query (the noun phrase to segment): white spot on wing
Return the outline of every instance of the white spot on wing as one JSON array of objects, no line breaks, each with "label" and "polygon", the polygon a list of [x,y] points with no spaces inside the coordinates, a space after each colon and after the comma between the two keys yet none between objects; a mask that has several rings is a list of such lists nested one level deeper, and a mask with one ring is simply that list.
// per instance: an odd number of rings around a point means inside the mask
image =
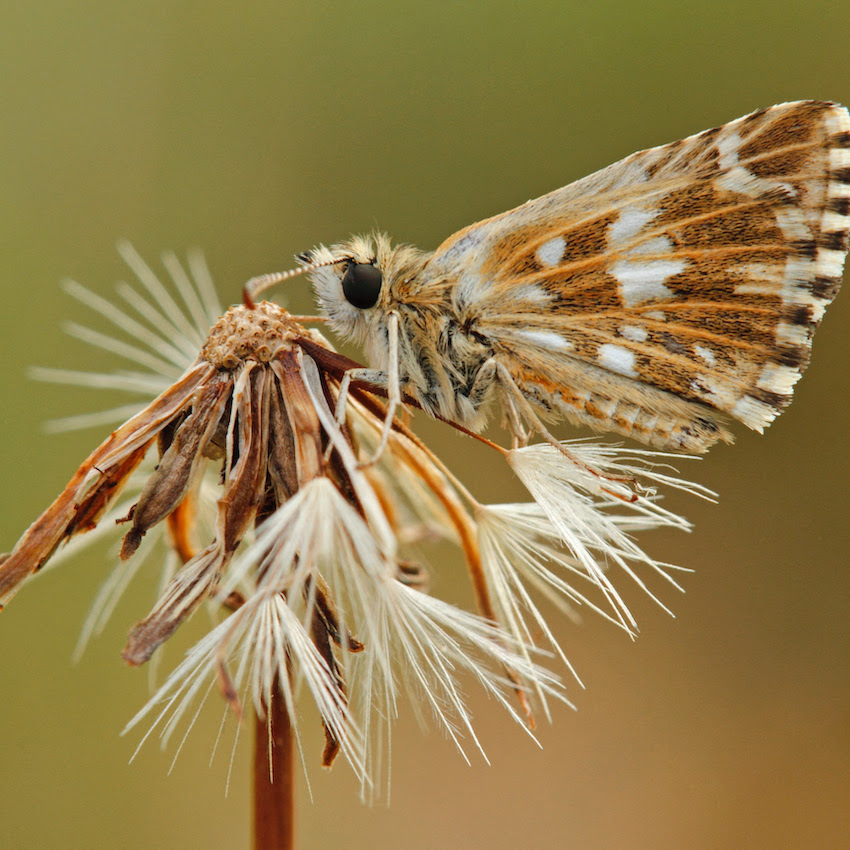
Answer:
[{"label": "white spot on wing", "polygon": [[702,359],[708,366],[716,366],[716,358],[713,352],[709,349],[699,345],[694,345],[693,349],[696,355]]},{"label": "white spot on wing", "polygon": [[721,135],[717,142],[717,148],[719,156],[719,168],[730,170],[737,166],[739,161],[738,156],[738,151],[743,141],[737,132],[731,132],[727,131]]},{"label": "white spot on wing", "polygon": [[827,233],[840,232],[847,230],[850,223],[850,217],[828,210],[823,214],[820,227],[822,231]]},{"label": "white spot on wing", "polygon": [[683,271],[686,264],[681,260],[660,260],[637,262],[629,260],[620,260],[610,268],[610,272],[621,284],[621,295],[625,305],[631,307],[648,301],[667,300],[674,293],[663,284],[667,279]]},{"label": "white spot on wing", "polygon": [[781,365],[768,365],[763,370],[756,385],[759,388],[768,390],[783,395],[790,395],[794,386],[801,376],[799,369]]},{"label": "white spot on wing", "polygon": [[524,302],[538,306],[550,303],[554,298],[554,296],[541,287],[533,284],[523,284],[512,286],[509,291],[509,297],[511,301]]},{"label": "white spot on wing", "polygon": [[598,353],[598,358],[600,365],[618,374],[634,378],[638,377],[635,367],[635,354],[625,347],[610,343],[607,343],[600,346]]},{"label": "white spot on wing", "polygon": [[788,240],[792,240],[796,239],[803,240],[810,238],[812,234],[803,214],[799,209],[792,207],[775,210],[775,216],[777,224],[781,229],[783,234]]},{"label": "white spot on wing", "polygon": [[558,265],[563,257],[565,246],[565,239],[561,236],[557,236],[542,244],[537,250],[535,255],[538,261],[544,266],[551,267]]},{"label": "white spot on wing", "polygon": [[565,351],[570,350],[574,347],[573,344],[554,331],[540,330],[516,330],[512,335],[537,347],[541,347],[555,351]]},{"label": "white spot on wing", "polygon": [[618,219],[609,226],[608,237],[612,247],[617,247],[635,236],[651,221],[658,215],[660,209],[647,207],[640,205],[631,205],[623,209]]},{"label": "white spot on wing", "polygon": [[760,432],[775,419],[778,413],[775,409],[749,396],[745,395],[738,400],[732,409],[731,414],[752,429]]},{"label": "white spot on wing", "polygon": [[[622,300],[626,306],[631,307],[648,301],[669,299],[673,293],[664,285],[667,279],[683,271],[687,264],[683,259],[664,259],[663,255],[671,252],[674,248],[668,237],[661,235],[644,241],[625,249],[618,260],[608,270],[620,283]],[[637,237],[642,229],[657,216],[660,210],[636,204],[623,209],[618,219],[609,226],[608,235],[610,248],[615,249],[628,244]]]},{"label": "white spot on wing", "polygon": [[644,327],[637,325],[626,325],[620,328],[620,334],[625,338],[633,342],[642,342],[646,340],[648,336],[648,332]]},{"label": "white spot on wing", "polygon": [[817,273],[826,277],[841,278],[846,255],[844,251],[821,248],[817,251],[816,262]]},{"label": "white spot on wing", "polygon": [[830,163],[831,170],[839,170],[844,168],[850,166],[850,149],[844,148],[834,148],[829,151]]},{"label": "white spot on wing", "polygon": [[[749,171],[740,163],[739,151],[743,141],[742,137],[736,132],[730,132],[727,128],[717,140],[718,164],[722,173],[717,178],[716,185],[723,189],[753,197],[757,197],[768,190],[783,186],[788,192],[790,197],[793,193],[792,188],[784,182],[765,178],[761,178]],[[779,221],[780,227],[784,230],[783,222]],[[787,238],[794,238],[786,232]],[[794,226],[798,226],[795,221]]]},{"label": "white spot on wing", "polygon": [[844,132],[850,131],[850,116],[846,108],[835,106],[827,112],[825,117],[828,133],[832,135]]},{"label": "white spot on wing", "polygon": [[810,346],[810,334],[807,325],[797,325],[784,322],[779,322],[776,329],[776,337],[778,342],[799,346]]}]

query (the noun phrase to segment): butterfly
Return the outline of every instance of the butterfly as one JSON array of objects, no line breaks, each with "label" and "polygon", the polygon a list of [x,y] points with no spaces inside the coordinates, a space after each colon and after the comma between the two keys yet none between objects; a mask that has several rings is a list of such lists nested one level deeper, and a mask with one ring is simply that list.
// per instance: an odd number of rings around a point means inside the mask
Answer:
[{"label": "butterfly", "polygon": [[432,252],[393,243],[381,232],[329,247],[320,246],[298,257],[333,331],[362,345],[371,368],[353,370],[348,378],[387,388],[391,415],[403,394],[432,414],[480,432],[495,398],[500,398],[515,438],[524,438],[523,422],[552,440],[541,419],[562,418],[668,450],[703,452],[718,440],[732,442],[729,418],[761,433],[790,402],[793,388],[809,361],[813,333],[839,288],[850,228],[850,117],[846,108],[830,102],[801,101],[777,105],[679,141],[636,153],[583,179],[455,233]]}]

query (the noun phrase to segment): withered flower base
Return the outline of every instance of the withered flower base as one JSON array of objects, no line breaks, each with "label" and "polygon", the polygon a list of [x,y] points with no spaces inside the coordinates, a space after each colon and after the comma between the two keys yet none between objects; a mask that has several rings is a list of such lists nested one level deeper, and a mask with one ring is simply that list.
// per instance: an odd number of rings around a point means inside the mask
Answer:
[{"label": "withered flower base", "polygon": [[[325,475],[356,506],[355,490],[338,452],[332,450],[311,400],[310,381],[331,410],[335,402],[329,379],[337,386],[347,362],[337,355],[326,359],[338,366],[333,376],[321,371],[301,346],[326,352],[321,337],[306,330],[275,304],[263,302],[252,308],[238,306],[229,310],[211,330],[201,354],[180,380],[115,432],[85,460],[57,500],[32,525],[0,566],[0,600],[4,606],[29,576],[39,570],[62,542],[96,526],[156,440],[160,459],[128,515],[116,521],[129,524],[120,552],[122,561],[131,558],[149,529],[166,519],[170,540],[185,562],[149,615],[132,629],[123,656],[131,665],[143,664],[205,598],[217,592],[224,571],[249,529],[276,511],[305,484]],[[310,589],[315,609],[309,632],[341,692],[345,687],[334,662],[332,644],[357,652],[361,643],[342,633],[326,583],[317,574]],[[205,460],[221,461],[222,496],[218,499],[214,539],[199,551],[191,523],[201,462]],[[238,609],[246,600],[236,591],[219,600],[228,608]],[[324,763],[330,764],[340,745],[329,733]],[[365,395],[356,386],[351,396],[362,401]],[[401,566],[400,576],[407,582],[409,567]],[[262,568],[255,579],[262,584]]]},{"label": "withered flower base", "polygon": [[[180,562],[149,614],[131,630],[123,655],[130,664],[142,665],[206,599],[224,616],[186,656],[129,726],[151,716],[166,741],[191,710],[216,684],[237,714],[253,704],[263,738],[258,747],[255,802],[258,846],[279,846],[282,833],[291,841],[291,736],[302,747],[294,690],[303,683],[319,709],[325,731],[322,765],[342,755],[361,779],[364,796],[374,795],[401,691],[409,691],[415,708],[428,711],[465,756],[464,737],[482,752],[458,679],[471,676],[532,734],[532,700],[548,715],[547,699],[566,701],[561,680],[536,663],[552,650],[567,661],[530,591],[542,594],[565,610],[586,605],[633,634],[634,620],[611,580],[612,567],[620,568],[646,589],[636,568],[645,567],[669,580],[670,567],[650,559],[632,540],[631,531],[662,526],[688,528],[686,521],[662,509],[654,496],[635,495],[627,483],[639,477],[705,494],[652,468],[653,453],[572,441],[566,454],[547,444],[509,450],[475,436],[506,460],[535,498],[524,504],[482,505],[408,428],[395,419],[386,447],[373,464],[387,412],[381,390],[353,381],[342,416],[337,413],[340,385],[355,363],[333,351],[318,331],[307,330],[273,302],[231,308],[212,326],[196,360],[181,363],[182,374],[135,416],[115,430],[80,466],[62,493],[0,561],[0,604],[5,605],[68,539],[116,521],[124,533],[119,559],[136,561],[153,538],[161,540]],[[426,574],[418,544],[437,538],[456,544],[466,565],[478,605],[477,615],[425,594]],[[125,329],[139,324],[80,287],[74,292]],[[143,284],[161,301],[140,258],[129,254]],[[150,320],[155,309],[136,296],[132,303]],[[106,385],[120,385],[120,376],[97,376]],[[146,457],[156,442],[158,459],[154,469]],[[170,350],[174,334],[159,330]],[[535,647],[535,635],[544,637],[546,650]]]}]

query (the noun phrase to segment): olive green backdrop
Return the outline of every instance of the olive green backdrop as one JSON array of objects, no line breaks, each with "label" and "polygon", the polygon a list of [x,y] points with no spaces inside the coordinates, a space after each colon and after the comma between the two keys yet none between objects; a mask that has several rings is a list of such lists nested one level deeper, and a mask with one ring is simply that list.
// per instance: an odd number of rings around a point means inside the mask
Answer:
[{"label": "olive green backdrop", "polygon": [[[779,101],[800,98],[850,99],[850,18],[846,2],[438,2],[244,3],[74,1],[5,4],[0,32],[0,248],[2,252],[0,458],[3,473],[0,550],[7,549],[57,492],[102,433],[44,436],[39,424],[50,417],[121,403],[121,398],[33,383],[25,376],[29,364],[97,368],[104,359],[61,333],[61,320],[91,318],[57,286],[69,274],[105,295],[125,271],[112,245],[125,236],[153,263],[161,250],[202,247],[225,300],[236,300],[244,278],[290,265],[293,253],[376,225],[429,249],[456,229],[573,180],[636,150],[687,135]],[[695,569],[684,578],[687,595],[660,588],[677,619],[630,593],[644,632],[635,645],[602,620],[557,630],[589,688],[573,692],[579,711],[555,710],[554,725],[541,724],[539,750],[498,708],[474,696],[479,732],[493,764],[467,767],[438,733],[422,734],[406,709],[394,741],[392,806],[363,808],[344,765],[325,775],[318,767],[321,733],[306,723],[314,802],[300,783],[298,834],[301,848],[789,848],[838,847],[850,831],[850,638],[848,382],[850,375],[850,293],[843,293],[827,316],[793,406],[763,438],[741,432],[737,447],[719,447],[688,473],[722,494],[718,507],[680,498],[673,503],[697,523],[691,535],[657,534],[642,541],[654,555]],[[226,797],[227,751],[207,766],[219,716],[218,706],[203,715],[170,776],[170,758],[151,744],[128,766],[137,737],[119,738],[120,729],[147,697],[146,673],[127,669],[118,656],[128,627],[150,607],[151,587],[140,581],[78,667],[69,661],[79,628],[108,564],[96,553],[28,587],[0,617],[0,819],[4,848],[246,847],[249,818],[247,735],[238,752]],[[421,429],[478,493],[519,498],[519,487],[446,429],[425,422]],[[441,561],[435,591],[463,600],[461,565]],[[309,311],[310,295],[300,282],[286,290],[291,308]]]}]

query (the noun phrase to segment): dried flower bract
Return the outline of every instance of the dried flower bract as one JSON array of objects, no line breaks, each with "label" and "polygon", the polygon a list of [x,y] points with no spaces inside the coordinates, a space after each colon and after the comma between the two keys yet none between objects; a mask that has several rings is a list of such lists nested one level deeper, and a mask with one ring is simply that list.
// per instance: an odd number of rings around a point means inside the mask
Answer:
[{"label": "dried flower bract", "polygon": [[[153,374],[132,373],[132,387],[166,386],[147,406],[114,431],[81,465],[63,492],[0,563],[0,601],[4,605],[65,541],[97,527],[120,526],[120,570],[107,586],[87,633],[99,626],[155,541],[164,541],[173,567],[153,608],[131,631],[122,656],[133,665],[144,664],[206,600],[217,613],[212,629],[188,653],[130,725],[150,717],[166,741],[184,720],[191,727],[197,702],[217,687],[238,715],[250,704],[262,718],[274,699],[283,699],[301,745],[294,694],[303,683],[319,708],[325,731],[323,765],[342,753],[371,792],[403,690],[410,692],[416,710],[425,708],[463,753],[466,740],[481,750],[460,680],[472,677],[530,731],[533,701],[546,712],[548,699],[566,700],[560,679],[540,666],[553,651],[567,660],[533,598],[540,593],[571,613],[578,606],[598,611],[632,634],[635,622],[614,586],[609,566],[623,570],[643,586],[639,568],[669,576],[668,567],[647,557],[628,535],[634,530],[663,526],[687,528],[686,521],[660,508],[654,496],[637,495],[616,482],[647,475],[651,483],[674,483],[651,467],[653,452],[616,453],[593,444],[569,444],[569,452],[539,445],[510,451],[476,437],[510,464],[536,500],[520,504],[482,505],[408,428],[395,419],[387,433],[385,391],[345,377],[357,365],[334,351],[317,331],[308,330],[270,301],[232,308],[214,322],[193,359],[187,356],[210,309],[174,260],[168,266],[193,319],[175,315],[176,305],[134,252],[123,249],[165,318],[133,291],[122,292],[130,305],[170,342],[160,348],[157,335],[75,283],[70,291],[156,353],[144,356],[140,349],[87,330],[77,335],[130,357]],[[479,607],[474,614],[429,596],[421,544],[436,538],[455,543],[467,568]],[[122,377],[42,370],[40,377],[107,387],[119,386]],[[164,356],[177,377],[156,369]]]}]

